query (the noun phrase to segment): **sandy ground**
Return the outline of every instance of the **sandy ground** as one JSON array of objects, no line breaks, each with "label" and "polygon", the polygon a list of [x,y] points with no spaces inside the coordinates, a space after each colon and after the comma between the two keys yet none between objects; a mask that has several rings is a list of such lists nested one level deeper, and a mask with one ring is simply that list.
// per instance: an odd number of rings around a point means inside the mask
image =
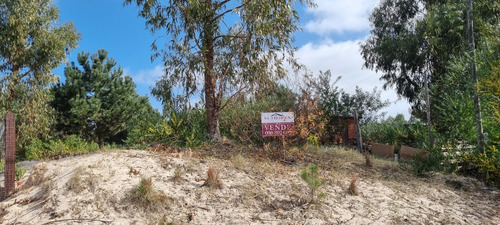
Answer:
[{"label": "sandy ground", "polygon": [[[321,175],[329,181],[318,190],[326,194],[319,202],[311,205],[309,188],[301,179],[299,174],[304,165],[287,166],[266,160],[250,159],[237,154],[226,160],[209,156],[195,156],[190,152],[160,154],[147,151],[127,150],[118,150],[37,163],[22,179],[23,183],[12,196],[0,203],[0,224],[198,224],[500,224],[500,194],[498,189],[490,188],[467,178],[441,175],[425,179],[405,175],[389,163],[376,165],[368,170],[362,168],[355,162],[335,162],[327,169],[321,170]],[[153,201],[145,203],[139,198],[132,197],[142,178],[151,178],[154,194]],[[223,183],[222,189],[204,186],[207,170],[211,166],[220,172],[220,178]],[[350,195],[347,191],[353,176],[359,177],[356,185],[360,195]]]}]

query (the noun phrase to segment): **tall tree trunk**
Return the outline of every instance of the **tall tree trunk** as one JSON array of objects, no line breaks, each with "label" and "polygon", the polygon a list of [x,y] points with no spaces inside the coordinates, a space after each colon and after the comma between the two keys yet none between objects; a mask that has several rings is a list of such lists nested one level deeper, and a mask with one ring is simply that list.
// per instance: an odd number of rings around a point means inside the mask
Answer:
[{"label": "tall tree trunk", "polygon": [[[205,103],[207,119],[207,129],[210,140],[219,142],[221,138],[219,127],[220,103],[221,100],[217,98],[215,91],[216,90],[217,80],[214,68],[214,44],[213,19],[213,15],[207,15],[207,21],[204,25],[204,39],[203,43],[204,47],[205,68],[204,77],[205,83],[204,87],[205,91]],[[211,9],[211,0],[207,0],[205,5]]]},{"label": "tall tree trunk", "polygon": [[427,150],[431,150],[433,147],[433,141],[431,131],[431,118],[430,109],[431,105],[429,97],[429,88],[428,81],[430,73],[430,70],[428,65],[426,65],[426,71],[424,71],[424,82],[425,92],[426,106],[426,110],[427,128],[429,145],[429,149]]},{"label": "tall tree trunk", "polygon": [[102,134],[99,134],[98,137],[98,141],[99,149],[102,150],[104,146],[104,139]]},{"label": "tall tree trunk", "polygon": [[475,61],[475,50],[473,32],[472,11],[472,0],[467,0],[467,27],[468,41],[470,49],[471,65],[471,74],[473,89],[472,87],[473,92],[473,96],[475,112],[476,129],[478,141],[477,144],[477,148],[480,153],[484,153],[484,142],[483,133],[482,120],[480,103],[478,94],[476,86],[478,82],[477,79]]}]

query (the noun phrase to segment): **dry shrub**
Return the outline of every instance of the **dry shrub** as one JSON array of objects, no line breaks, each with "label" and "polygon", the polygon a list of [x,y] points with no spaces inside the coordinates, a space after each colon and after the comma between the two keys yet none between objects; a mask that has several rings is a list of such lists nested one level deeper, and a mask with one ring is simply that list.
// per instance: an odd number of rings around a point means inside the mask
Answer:
[{"label": "dry shrub", "polygon": [[366,150],[364,151],[365,161],[365,165],[368,167],[372,167],[372,165],[370,157],[370,153]]},{"label": "dry shrub", "polygon": [[168,208],[169,203],[173,203],[173,199],[160,192],[154,190],[151,178],[141,178],[138,186],[131,190],[124,200],[129,203],[131,203],[141,208],[145,211],[150,211],[159,212]]},{"label": "dry shrub", "polygon": [[75,170],[72,177],[69,179],[66,185],[68,190],[78,193],[82,192],[84,189],[82,179],[81,177],[83,172],[83,168],[81,167],[80,167],[76,169]]},{"label": "dry shrub", "polygon": [[170,179],[176,183],[180,183],[181,182],[185,180],[182,177],[183,173],[184,175],[184,170],[182,166],[176,166],[174,173],[174,176]]},{"label": "dry shrub", "polygon": [[233,166],[237,169],[242,170],[246,168],[247,167],[246,160],[240,152],[239,154],[232,155],[231,159]]},{"label": "dry shrub", "polygon": [[353,177],[351,180],[350,185],[348,189],[348,193],[351,195],[357,195],[355,196],[359,195],[359,192],[356,184],[357,178],[357,177]]},{"label": "dry shrub", "polygon": [[98,183],[97,177],[91,172],[85,171],[84,167],[78,167],[78,168],[74,170],[73,175],[68,181],[66,184],[67,185],[67,189],[76,193],[79,193],[86,189],[91,190],[89,191],[94,192]]},{"label": "dry shrub", "polygon": [[47,173],[47,168],[45,164],[44,163],[40,163],[36,165],[35,165],[30,173],[30,175],[28,179],[24,185],[21,187],[26,188],[28,188],[32,186],[38,185],[42,183],[46,180],[45,175],[46,171]]},{"label": "dry shrub", "polygon": [[206,177],[204,184],[201,186],[207,186],[211,188],[216,188],[221,189],[223,186],[223,184],[220,178],[220,171],[216,170],[214,167],[210,166],[207,171],[207,179]]}]

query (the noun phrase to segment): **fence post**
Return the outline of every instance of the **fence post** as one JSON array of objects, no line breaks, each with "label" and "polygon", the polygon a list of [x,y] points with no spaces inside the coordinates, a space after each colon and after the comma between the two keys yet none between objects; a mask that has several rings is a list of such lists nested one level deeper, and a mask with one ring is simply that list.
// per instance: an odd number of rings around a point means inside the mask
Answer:
[{"label": "fence post", "polygon": [[5,119],[5,175],[5,193],[4,198],[8,197],[15,189],[15,158],[16,146],[15,123],[15,114],[7,113]]},{"label": "fence post", "polygon": [[361,153],[363,153],[362,141],[361,132],[359,124],[359,121],[357,113],[357,109],[355,109],[354,112],[355,125],[356,135],[358,151]]}]

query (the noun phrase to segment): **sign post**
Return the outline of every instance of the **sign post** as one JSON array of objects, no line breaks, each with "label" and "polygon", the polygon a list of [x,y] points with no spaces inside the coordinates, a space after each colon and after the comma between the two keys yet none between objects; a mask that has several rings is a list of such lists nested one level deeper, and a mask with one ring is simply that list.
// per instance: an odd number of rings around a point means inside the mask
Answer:
[{"label": "sign post", "polygon": [[262,135],[263,137],[286,136],[294,136],[294,112],[271,112],[269,113],[261,113]]}]

